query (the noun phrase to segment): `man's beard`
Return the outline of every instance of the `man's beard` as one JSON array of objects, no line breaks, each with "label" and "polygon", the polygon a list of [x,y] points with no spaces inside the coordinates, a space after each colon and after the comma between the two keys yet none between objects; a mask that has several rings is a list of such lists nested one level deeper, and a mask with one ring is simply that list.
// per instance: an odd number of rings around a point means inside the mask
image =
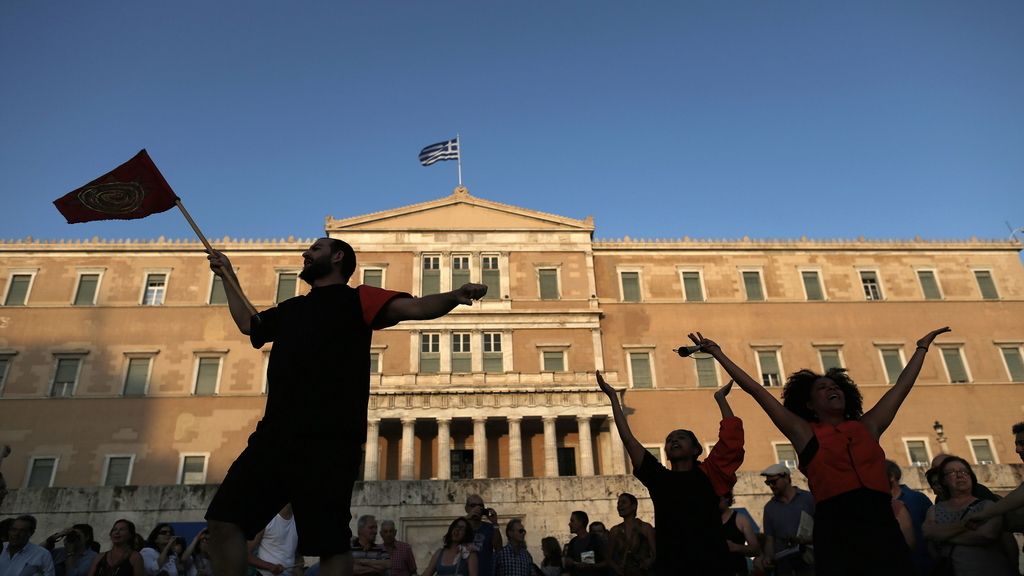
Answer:
[{"label": "man's beard", "polygon": [[331,261],[321,260],[319,261],[313,261],[300,272],[299,277],[308,284],[312,285],[314,281],[327,275],[331,272],[332,265]]}]

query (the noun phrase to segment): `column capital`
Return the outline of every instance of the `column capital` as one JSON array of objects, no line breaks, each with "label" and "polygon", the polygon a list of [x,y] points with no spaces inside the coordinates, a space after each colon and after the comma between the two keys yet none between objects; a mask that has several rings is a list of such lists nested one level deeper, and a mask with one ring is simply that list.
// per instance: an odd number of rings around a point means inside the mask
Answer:
[{"label": "column capital", "polygon": [[402,416],[401,421],[403,425],[414,424],[416,423],[417,419],[416,417],[403,417]]},{"label": "column capital", "polygon": [[555,415],[542,415],[541,417],[543,422],[552,422],[556,421],[558,417]]},{"label": "column capital", "polygon": [[481,422],[486,423],[486,422],[488,418],[487,416],[474,415],[473,417],[472,415],[472,420],[475,424],[479,422]]},{"label": "column capital", "polygon": [[509,422],[520,422],[524,419],[522,415],[508,415],[510,416],[506,416],[506,420]]}]

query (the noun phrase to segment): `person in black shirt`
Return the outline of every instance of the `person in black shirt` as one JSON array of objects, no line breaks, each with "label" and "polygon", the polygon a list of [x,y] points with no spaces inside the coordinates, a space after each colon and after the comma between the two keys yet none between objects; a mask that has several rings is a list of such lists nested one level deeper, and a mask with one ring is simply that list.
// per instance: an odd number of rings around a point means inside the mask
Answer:
[{"label": "person in black shirt", "polygon": [[212,562],[216,576],[243,576],[246,563],[246,540],[253,538],[288,501],[292,503],[299,535],[299,551],[306,556],[319,556],[322,576],[336,576],[352,574],[350,498],[366,432],[370,371],[371,332],[407,320],[439,318],[461,304],[469,304],[485,295],[487,286],[469,283],[451,292],[414,298],[408,294],[363,285],[353,289],[347,284],[356,267],[355,253],[345,241],[320,237],[302,255],[304,264],[300,277],[313,287],[308,294],[291,298],[257,314],[241,290],[229,259],[214,249],[208,254],[212,271],[223,279],[231,317],[256,349],[273,341],[267,375],[269,388],[266,410],[245,450],[232,465],[208,509]]},{"label": "person in black shirt", "polygon": [[687,575],[712,576],[729,574],[730,560],[719,511],[719,497],[731,491],[736,481],[736,471],[742,463],[744,454],[744,438],[742,421],[734,416],[726,398],[731,388],[732,382],[716,391],[714,395],[722,414],[718,441],[704,461],[697,460],[704,449],[692,431],[681,429],[669,433],[665,441],[665,452],[672,468],[666,468],[640,444],[633,435],[623,412],[617,393],[598,372],[597,379],[600,388],[609,397],[616,426],[634,468],[633,473],[648,489],[655,508],[656,575]]}]

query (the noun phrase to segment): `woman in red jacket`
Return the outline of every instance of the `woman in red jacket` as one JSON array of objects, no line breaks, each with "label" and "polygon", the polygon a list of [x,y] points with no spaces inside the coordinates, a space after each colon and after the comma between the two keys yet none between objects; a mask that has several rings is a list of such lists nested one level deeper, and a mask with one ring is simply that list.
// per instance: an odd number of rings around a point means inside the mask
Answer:
[{"label": "woman in red jacket", "polygon": [[917,378],[929,346],[937,336],[951,330],[945,327],[930,332],[917,342],[917,349],[895,383],[868,413],[863,413],[861,393],[843,369],[831,369],[822,375],[804,369],[791,375],[783,390],[783,403],[729,359],[717,344],[698,333],[689,335],[696,345],[714,357],[737,383],[757,401],[779,429],[791,442],[799,456],[800,470],[807,476],[810,489],[816,501],[814,537],[816,573],[829,575],[894,574],[912,574],[908,550],[892,510],[884,452],[877,440],[891,423]]}]

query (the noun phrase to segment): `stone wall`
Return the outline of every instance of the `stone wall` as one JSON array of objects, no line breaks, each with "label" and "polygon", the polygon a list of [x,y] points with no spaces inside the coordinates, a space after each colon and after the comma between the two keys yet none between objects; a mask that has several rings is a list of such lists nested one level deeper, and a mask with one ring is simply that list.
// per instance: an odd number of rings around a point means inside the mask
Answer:
[{"label": "stone wall", "polygon": [[[615,508],[618,494],[629,491],[640,499],[639,517],[653,522],[653,507],[643,486],[633,476],[596,476],[590,477],[499,479],[447,481],[389,481],[356,483],[353,499],[352,515],[373,514],[379,519],[396,520],[400,539],[412,545],[421,568],[425,567],[431,553],[438,546],[449,522],[464,511],[464,502],[469,494],[480,493],[488,506],[497,509],[501,526],[512,517],[523,518],[529,547],[539,562],[541,538],[552,534],[563,543],[568,539],[568,517],[573,510],[586,510],[592,521],[603,521],[609,528],[619,521]],[[106,545],[104,534],[115,519],[123,517],[133,520],[144,534],[159,521],[181,522],[201,521],[206,507],[216,490],[216,485],[184,486],[165,486],[26,489],[12,491],[0,508],[0,515],[34,514],[40,523],[33,540],[39,542],[48,534],[76,522],[88,522],[95,527],[99,539]],[[735,488],[736,506],[748,508],[758,523],[769,493],[757,472],[742,472]],[[1019,485],[1024,477],[1024,465],[991,465],[975,467],[979,481],[998,493],[1004,493]],[[928,493],[923,468],[904,468],[904,484]],[[797,473],[794,478],[798,485],[807,486],[803,478]]]}]

